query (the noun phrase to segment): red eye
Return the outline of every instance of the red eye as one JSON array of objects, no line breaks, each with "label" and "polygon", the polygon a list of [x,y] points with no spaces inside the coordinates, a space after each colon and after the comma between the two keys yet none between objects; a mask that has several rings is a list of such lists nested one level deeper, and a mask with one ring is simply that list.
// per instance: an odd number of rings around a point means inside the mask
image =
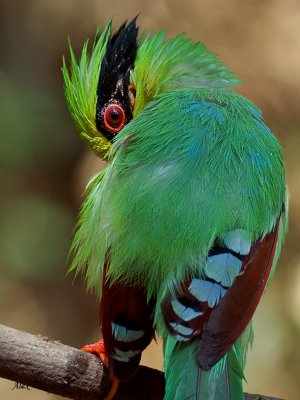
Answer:
[{"label": "red eye", "polygon": [[115,103],[111,103],[105,108],[103,116],[104,122],[105,127],[109,130],[113,132],[118,132],[122,129],[125,124],[126,118],[125,113],[122,107],[119,105]]}]

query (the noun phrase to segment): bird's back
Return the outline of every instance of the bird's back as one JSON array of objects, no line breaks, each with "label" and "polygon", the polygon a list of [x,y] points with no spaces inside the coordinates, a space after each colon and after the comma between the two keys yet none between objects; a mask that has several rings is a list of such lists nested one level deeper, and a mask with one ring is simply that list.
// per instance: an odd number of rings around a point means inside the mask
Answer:
[{"label": "bird's back", "polygon": [[103,206],[109,223],[102,227],[106,232],[108,239],[107,246],[111,247],[110,276],[117,281],[126,270],[125,279],[143,282],[151,294],[156,294],[161,284],[168,278],[177,283],[190,271],[201,275],[201,265],[216,238],[222,238],[228,231],[239,228],[250,232],[253,240],[266,233],[275,223],[281,208],[285,190],[280,145],[262,121],[260,112],[247,100],[228,89],[188,89],[174,90],[161,95],[146,107],[142,115],[136,118],[120,133],[116,143],[117,150],[105,176],[103,187]]}]

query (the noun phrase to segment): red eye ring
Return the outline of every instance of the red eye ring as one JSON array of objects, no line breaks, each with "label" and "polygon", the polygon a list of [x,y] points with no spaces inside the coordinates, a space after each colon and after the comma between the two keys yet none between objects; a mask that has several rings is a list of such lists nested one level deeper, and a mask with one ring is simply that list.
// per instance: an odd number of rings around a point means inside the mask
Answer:
[{"label": "red eye ring", "polygon": [[115,103],[111,103],[107,105],[107,106],[104,110],[103,115],[103,119],[106,130],[107,129],[112,132],[118,132],[124,127],[126,120],[125,112],[124,110],[119,104]]}]

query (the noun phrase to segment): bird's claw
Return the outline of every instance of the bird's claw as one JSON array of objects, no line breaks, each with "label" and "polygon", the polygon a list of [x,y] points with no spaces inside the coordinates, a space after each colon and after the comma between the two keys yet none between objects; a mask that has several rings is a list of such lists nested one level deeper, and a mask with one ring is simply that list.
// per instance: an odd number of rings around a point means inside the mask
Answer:
[{"label": "bird's claw", "polygon": [[102,339],[97,342],[92,344],[89,344],[84,346],[79,350],[81,350],[85,352],[94,354],[98,355],[101,361],[108,370],[109,368],[108,361],[108,357],[107,353],[105,349],[104,340]]},{"label": "bird's claw", "polygon": [[[82,351],[98,355],[101,361],[105,367],[109,370],[109,362],[108,355],[105,349],[104,341],[102,338],[101,340],[95,343],[86,345],[81,348]],[[111,370],[110,372],[110,379],[112,383],[111,389],[108,395],[104,400],[112,400],[118,388],[119,382],[119,381],[113,374]]]}]

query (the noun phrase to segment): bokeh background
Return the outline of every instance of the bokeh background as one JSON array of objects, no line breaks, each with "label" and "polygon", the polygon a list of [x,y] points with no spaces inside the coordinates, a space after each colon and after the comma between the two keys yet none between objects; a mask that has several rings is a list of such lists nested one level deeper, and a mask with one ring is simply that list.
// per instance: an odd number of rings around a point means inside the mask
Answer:
[{"label": "bokeh background", "polygon": [[[178,0],[122,0],[34,0],[18,1],[0,0],[0,161],[1,181],[0,212],[0,323],[32,333],[45,335],[76,347],[98,339],[98,304],[95,295],[85,293],[83,281],[66,275],[67,255],[76,215],[83,199],[81,194],[88,180],[100,166],[99,160],[88,150],[78,137],[65,105],[60,67],[62,54],[68,54],[67,39],[69,34],[78,55],[85,38],[93,36],[97,26],[103,27],[113,14],[115,29],[122,22],[140,13],[139,24],[143,29],[154,31],[167,29],[171,35],[184,31],[195,40],[201,40],[235,71],[244,83],[238,90],[252,100],[263,110],[266,121],[282,143],[291,198],[289,235],[281,256],[277,273],[256,314],[255,321],[256,338],[246,372],[245,391],[276,396],[289,400],[300,400],[300,131],[300,2],[296,0],[248,0],[204,0],[200,1]],[[58,397],[36,390],[13,390],[14,383],[0,378],[0,400],[52,400]],[[144,357],[144,363],[162,369],[161,345],[153,344]]]}]

